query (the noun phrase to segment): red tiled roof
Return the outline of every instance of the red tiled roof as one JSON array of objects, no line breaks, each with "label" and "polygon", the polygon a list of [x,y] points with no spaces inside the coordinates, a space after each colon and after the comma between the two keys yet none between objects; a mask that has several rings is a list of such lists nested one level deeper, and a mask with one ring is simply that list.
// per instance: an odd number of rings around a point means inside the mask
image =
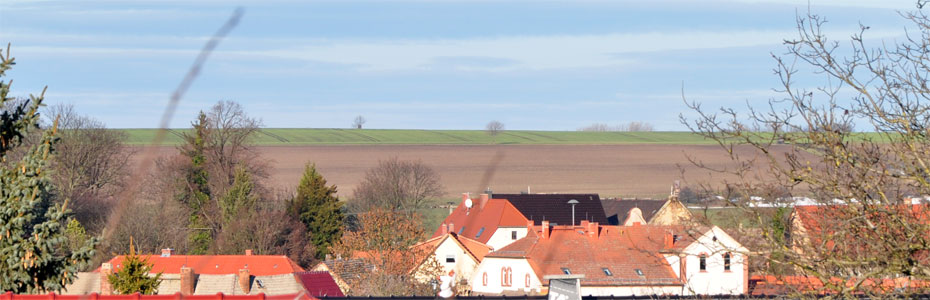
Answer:
[{"label": "red tiled roof", "polygon": [[[771,295],[802,294],[816,294],[823,295],[834,294],[837,292],[831,288],[826,287],[821,280],[815,277],[805,276],[784,276],[778,277],[771,275],[754,275],[749,279],[750,289],[750,295],[755,296]],[[878,293],[898,293],[902,291],[907,291],[911,292],[924,290],[930,287],[930,282],[921,280],[912,280],[905,278],[896,278],[892,279],[865,279],[861,285],[862,294],[866,291]],[[830,281],[835,286],[843,286],[852,287],[857,284],[857,279],[852,279],[844,280],[840,278],[831,278]]]},{"label": "red tiled roof", "polygon": [[[580,226],[552,226],[549,238],[542,238],[541,226],[538,226],[524,238],[486,256],[490,257],[522,257],[528,260],[538,278],[554,274],[563,274],[562,268],[567,268],[573,274],[584,274],[585,278],[581,280],[583,285],[639,285],[644,284],[677,285],[682,284],[660,252],[665,249],[666,235],[678,233],[684,235],[682,226],[598,226],[599,236],[593,237]],[[607,275],[602,268],[607,268],[613,275]],[[643,272],[643,276],[636,274],[636,268]],[[687,243],[681,240],[675,245]]]},{"label": "red tiled roof", "polygon": [[306,291],[311,295],[315,297],[344,297],[344,295],[329,272],[321,271],[311,271],[309,272],[301,272],[295,273],[295,275]]},{"label": "red tiled roof", "polygon": [[490,199],[482,206],[479,199],[473,199],[474,203],[473,207],[469,209],[464,205],[464,201],[442,222],[434,234],[434,238],[443,235],[445,227],[452,223],[452,231],[460,236],[469,238],[486,244],[498,227],[522,227],[527,225],[528,219],[508,201],[503,199]]},{"label": "red tiled roof", "polygon": [[298,294],[268,295],[263,294],[251,295],[226,295],[220,293],[209,295],[182,295],[179,293],[168,295],[141,295],[137,294],[121,295],[98,295],[96,292],[89,295],[62,295],[53,293],[32,295],[14,294],[11,292],[0,294],[0,300],[178,300],[182,299],[193,300],[310,300],[315,298],[302,293]]},{"label": "red tiled roof", "polygon": [[[195,274],[238,274],[239,269],[249,269],[250,275],[259,276],[287,274],[305,271],[286,256],[260,255],[172,255],[165,257],[158,255],[139,255],[145,258],[153,265],[152,272],[160,272],[168,274],[179,274],[182,267],[192,268]],[[126,256],[120,255],[108,260],[116,272]],[[94,272],[100,272],[99,268]]]}]

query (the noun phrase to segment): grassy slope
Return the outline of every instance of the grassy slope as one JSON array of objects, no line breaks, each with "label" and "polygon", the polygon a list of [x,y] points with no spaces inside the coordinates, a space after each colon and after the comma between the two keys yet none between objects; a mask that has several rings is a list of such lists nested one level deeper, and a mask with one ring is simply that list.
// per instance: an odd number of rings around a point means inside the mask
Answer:
[{"label": "grassy slope", "polygon": [[[272,146],[278,145],[283,146],[349,144],[513,144],[707,144],[711,142],[688,132],[588,132],[566,131],[537,131],[509,130],[492,137],[481,130],[429,130],[347,129],[314,129],[268,128],[262,130],[255,138],[254,142],[259,145]],[[149,143],[153,139],[157,129],[119,129],[129,133],[129,144],[141,145]],[[174,145],[181,143],[181,133],[187,129],[170,129],[163,144]]]}]

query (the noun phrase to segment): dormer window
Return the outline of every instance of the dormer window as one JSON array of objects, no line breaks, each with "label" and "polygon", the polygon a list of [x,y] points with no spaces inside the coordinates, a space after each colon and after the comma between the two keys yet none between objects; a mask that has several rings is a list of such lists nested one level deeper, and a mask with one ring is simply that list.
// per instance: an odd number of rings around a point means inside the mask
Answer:
[{"label": "dormer window", "polygon": [[485,229],[485,227],[481,227],[475,237],[478,238],[480,237]]},{"label": "dormer window", "polygon": [[644,274],[642,270],[640,269],[634,269],[635,273],[639,276],[644,276]]},{"label": "dormer window", "polygon": [[570,270],[571,269],[565,268],[561,268],[561,271],[566,275],[570,275],[572,274]]},{"label": "dormer window", "polygon": [[605,274],[607,276],[611,276],[614,274],[607,268],[602,268],[602,270]]}]

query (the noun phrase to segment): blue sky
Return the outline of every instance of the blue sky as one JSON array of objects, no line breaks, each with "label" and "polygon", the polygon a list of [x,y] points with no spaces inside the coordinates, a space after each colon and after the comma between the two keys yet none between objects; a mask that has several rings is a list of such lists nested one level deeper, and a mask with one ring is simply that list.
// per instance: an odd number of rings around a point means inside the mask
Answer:
[{"label": "blue sky", "polygon": [[[0,43],[10,43],[18,64],[7,75],[14,80],[13,95],[39,92],[46,84],[48,104],[67,103],[115,128],[155,128],[168,98],[209,36],[240,6],[246,11],[240,24],[218,48],[178,108],[171,127],[187,127],[196,114],[219,100],[236,100],[268,127],[345,128],[357,114],[367,117],[367,128],[480,129],[490,120],[500,120],[509,129],[572,130],[597,122],[615,125],[631,121],[647,121],[660,130],[686,130],[678,121],[679,114],[690,115],[680,97],[683,84],[686,96],[709,107],[741,107],[779,96],[770,90],[780,82],[771,72],[775,65],[770,53],[784,53],[781,41],[795,36],[795,13],[808,11],[808,1],[781,0],[683,1],[259,1],[39,1],[0,0]],[[810,1],[811,11],[828,17],[827,34],[841,40],[858,31],[859,22],[872,27],[866,36],[874,42],[901,40],[907,23],[897,13],[914,8],[914,1]],[[822,77],[810,76],[799,83],[814,86],[824,82]]]}]

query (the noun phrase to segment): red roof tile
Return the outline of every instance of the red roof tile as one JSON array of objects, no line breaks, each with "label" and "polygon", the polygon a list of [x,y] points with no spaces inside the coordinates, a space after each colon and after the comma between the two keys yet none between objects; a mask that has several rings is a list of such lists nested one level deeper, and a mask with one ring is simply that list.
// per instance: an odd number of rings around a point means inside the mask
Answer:
[{"label": "red roof tile", "polygon": [[511,203],[503,199],[489,199],[485,204],[480,203],[480,199],[473,199],[474,203],[472,208],[465,207],[464,201],[442,222],[433,236],[434,238],[443,235],[445,226],[452,225],[452,231],[460,236],[475,240],[481,243],[486,244],[498,227],[522,227],[527,225],[528,219],[521,214]]},{"label": "red roof tile", "polygon": [[[682,284],[660,252],[665,249],[666,233],[683,232],[683,228],[675,226],[596,226],[600,236],[593,237],[580,226],[552,226],[549,238],[542,238],[540,225],[526,237],[486,256],[489,257],[522,257],[527,259],[539,278],[546,275],[563,274],[562,268],[566,268],[573,274],[585,274],[582,285],[624,285],[657,284],[678,285]],[[636,268],[643,272],[642,277],[636,273]],[[607,275],[603,268],[608,268],[611,275]]]},{"label": "red roof tile", "polygon": [[88,295],[62,295],[53,293],[32,295],[13,294],[12,292],[0,294],[0,300],[99,300],[176,300],[180,299],[193,300],[309,300],[316,299],[303,293],[297,294],[269,295],[262,294],[252,295],[225,295],[221,293],[210,295],[181,295],[180,293],[168,295],[141,295],[137,294],[121,295],[99,295],[95,293]]},{"label": "red roof tile", "polygon": [[315,297],[344,297],[344,295],[329,272],[321,271],[312,271],[308,272],[302,272],[294,273],[306,291],[311,295]]},{"label": "red roof tile", "polygon": [[[260,255],[172,255],[165,257],[158,255],[141,255],[153,265],[152,272],[160,272],[168,274],[179,274],[182,267],[192,268],[195,274],[238,274],[239,269],[249,269],[250,275],[259,276],[286,274],[305,271],[286,256]],[[119,269],[126,256],[119,255],[109,261],[115,271]],[[99,268],[94,272],[100,272]]]}]

